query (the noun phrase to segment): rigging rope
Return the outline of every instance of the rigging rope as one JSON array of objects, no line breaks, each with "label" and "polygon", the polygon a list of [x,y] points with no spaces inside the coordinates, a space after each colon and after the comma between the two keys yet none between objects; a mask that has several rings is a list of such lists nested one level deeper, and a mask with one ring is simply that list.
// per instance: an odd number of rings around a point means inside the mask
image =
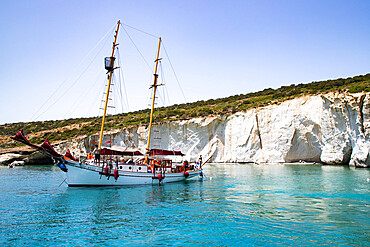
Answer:
[{"label": "rigging rope", "polygon": [[[104,87],[105,83],[103,85],[103,82],[99,88],[99,90],[97,90],[97,92],[94,98],[98,98],[99,94],[104,91]],[[92,113],[92,109],[94,105],[95,104],[91,104],[89,109],[87,113],[87,115],[90,115],[91,111]],[[100,104],[99,109],[101,106],[101,102],[100,100]],[[102,70],[104,70],[103,68]]]},{"label": "rigging rope", "polygon": [[[117,48],[117,61],[119,68],[120,66],[119,75],[119,81],[121,82],[122,80],[123,91],[124,89],[125,99],[122,95],[122,91],[121,84],[120,82],[119,84],[120,88],[119,91],[122,101],[121,99],[121,103],[125,102],[126,104],[127,109],[128,113],[130,111],[128,99],[127,93],[126,86],[123,74],[123,65],[122,67],[120,56],[119,49]],[[122,113],[124,112],[123,105],[122,107]],[[124,98],[125,100],[125,101],[123,100]]]},{"label": "rigging rope", "polygon": [[159,36],[154,35],[144,31],[131,26],[121,22],[122,29],[123,27],[124,29],[123,25],[133,29],[142,33],[146,34],[155,38],[159,39]]},{"label": "rigging rope", "polygon": [[[77,81],[82,77],[93,62],[100,53],[104,47],[104,45],[107,41],[107,36],[108,38],[109,34],[113,33],[114,28],[115,24],[106,34],[99,41],[94,47],[94,48],[90,50],[88,54],[84,57],[76,68],[79,68],[83,61],[84,60],[97,48],[100,43],[105,40],[104,44],[102,46],[95,56],[94,58],[80,75],[66,91],[58,98],[47,108],[34,119],[36,119],[43,115],[46,112],[53,106],[71,89],[75,86]],[[59,89],[66,82],[70,80],[68,79],[64,81],[63,82],[63,83],[59,85],[59,87],[51,94],[46,102],[40,108],[34,115],[39,112],[42,108],[55,94]],[[60,127],[62,123],[62,121],[58,122],[60,123],[53,129],[56,129]],[[48,133],[45,138],[49,138],[50,136],[53,132]],[[72,108],[72,106],[63,117],[65,118],[67,114]],[[73,103],[76,104],[76,103],[77,102]],[[80,99],[82,98],[81,96]]]},{"label": "rigging rope", "polygon": [[65,94],[69,91],[75,86],[77,81],[83,76],[94,61],[99,54],[100,52],[103,48],[103,45],[102,47],[98,53],[97,53],[93,59],[89,64],[83,71],[79,76],[72,84],[69,88],[62,93],[51,105],[37,117],[38,118],[47,111],[53,106],[62,98],[63,98]]},{"label": "rigging rope", "polygon": [[186,103],[187,103],[187,101],[184,93],[180,84],[179,80],[175,71],[171,62],[168,54],[164,44],[162,40],[162,45],[165,52],[167,58],[171,67],[175,77],[180,89]]},{"label": "rigging rope", "polygon": [[[68,80],[69,82],[69,78],[67,79],[66,79],[61,83],[42,105],[33,115],[30,119],[34,120],[38,118],[43,115],[46,111],[50,109],[50,107],[42,113],[35,117],[41,110],[59,90]],[[86,58],[94,51],[103,40],[107,40],[108,35],[112,33],[115,27],[115,25],[113,25],[91,50],[87,53],[84,58],[82,58],[80,62],[76,67],[76,71],[77,71]],[[100,49],[99,53],[101,51]],[[55,101],[54,105],[56,103]],[[106,41],[105,42],[106,44]]]},{"label": "rigging rope", "polygon": [[148,62],[146,60],[143,55],[138,48],[134,42],[131,37],[128,33],[124,27],[123,28],[123,29],[127,35],[134,46],[144,61],[148,67],[152,74],[153,73],[154,73]]},{"label": "rigging rope", "polygon": [[87,88],[89,89],[85,90],[84,90],[83,94],[79,97],[79,99],[75,101],[66,113],[65,112],[64,118],[69,114],[71,114],[72,115],[77,108],[76,105],[79,105],[84,99],[86,95],[90,95],[89,94],[93,88],[97,85],[98,82],[100,82],[100,79],[102,72],[105,69],[102,69],[97,73],[96,78],[93,85]]},{"label": "rigging rope", "polygon": [[[137,31],[145,34],[155,38],[159,38],[160,37],[152,34],[136,28],[121,22],[121,25],[126,34],[127,35],[134,46],[152,73],[154,73],[153,70],[136,45],[131,37],[127,31],[124,27],[125,26]],[[180,83],[177,75],[175,71],[173,66],[166,49],[164,44],[162,40],[162,46],[171,67],[173,73],[176,79],[177,83],[179,87],[183,97],[185,101],[186,104],[187,102],[187,100]],[[165,90],[167,91],[167,89],[165,86]],[[163,103],[165,104],[164,100]]]},{"label": "rigging rope", "polygon": [[[159,70],[161,74],[160,80],[161,78],[161,83],[162,85],[163,83],[164,87],[162,87],[165,88],[165,84],[164,82],[165,80],[164,76],[164,72],[161,61],[159,61]],[[166,96],[164,92],[164,89],[163,90],[162,88],[163,97],[163,98],[161,97],[160,90],[158,90],[158,96],[162,102],[164,107],[166,104],[165,96]]]}]

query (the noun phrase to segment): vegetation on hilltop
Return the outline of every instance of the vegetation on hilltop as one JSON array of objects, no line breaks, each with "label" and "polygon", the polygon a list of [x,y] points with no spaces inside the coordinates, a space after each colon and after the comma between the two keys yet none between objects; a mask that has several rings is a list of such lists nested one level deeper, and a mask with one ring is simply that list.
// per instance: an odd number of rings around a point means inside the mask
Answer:
[{"label": "vegetation on hilltop", "polygon": [[[275,89],[268,88],[262,91],[231,96],[226,98],[212,99],[205,101],[201,100],[196,102],[183,104],[177,104],[167,107],[158,108],[155,115],[155,122],[162,122],[193,118],[202,116],[231,114],[240,111],[273,103],[277,103],[285,100],[304,95],[309,95],[334,91],[347,91],[351,93],[366,92],[370,92],[370,74],[366,74],[344,79],[342,78],[331,80],[315,82],[304,84],[285,86]],[[0,125],[0,148],[8,148],[23,144],[11,142],[9,136],[14,136],[22,127],[32,143],[41,143],[46,137],[51,142],[71,139],[83,135],[89,135],[97,133],[100,129],[101,118],[96,117],[90,118],[80,118],[52,121],[20,123],[16,123]],[[149,109],[126,113],[106,117],[106,129],[119,129],[125,127],[140,125],[145,125],[149,123]]]}]

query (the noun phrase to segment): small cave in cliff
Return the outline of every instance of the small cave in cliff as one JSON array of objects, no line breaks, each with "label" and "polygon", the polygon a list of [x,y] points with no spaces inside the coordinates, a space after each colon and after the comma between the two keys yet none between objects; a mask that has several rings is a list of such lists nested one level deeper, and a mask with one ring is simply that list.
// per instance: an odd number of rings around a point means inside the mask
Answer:
[{"label": "small cave in cliff", "polygon": [[300,129],[295,129],[293,136],[291,140],[290,146],[289,150],[284,158],[285,162],[297,162],[301,161],[312,162],[321,162],[320,158],[321,154],[321,151],[318,138],[313,132],[309,132],[301,133]]}]

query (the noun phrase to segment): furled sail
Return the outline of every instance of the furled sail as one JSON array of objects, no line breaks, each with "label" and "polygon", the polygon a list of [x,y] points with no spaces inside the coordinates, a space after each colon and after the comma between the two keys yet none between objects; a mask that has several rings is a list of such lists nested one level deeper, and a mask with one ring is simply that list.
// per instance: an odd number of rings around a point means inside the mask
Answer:
[{"label": "furled sail", "polygon": [[71,153],[69,149],[67,149],[66,154],[64,156],[72,160],[77,161],[78,161]]},{"label": "furled sail", "polygon": [[40,146],[30,143],[28,139],[25,136],[23,132],[23,129],[22,129],[13,137],[11,137],[13,140],[18,141],[31,147],[39,151],[41,151],[45,152],[49,155],[55,158],[60,158],[64,156],[60,154],[55,151],[48,140],[49,139],[45,139],[44,143]]},{"label": "furled sail", "polygon": [[23,132],[23,129],[22,129],[13,137],[10,138],[16,141],[18,141],[31,147],[39,151],[45,151],[42,147],[35,145],[29,142],[29,141],[25,136]]},{"label": "furled sail", "polygon": [[40,145],[42,146],[41,147],[48,153],[52,156],[58,158],[64,157],[61,154],[57,153],[51,145],[49,141],[47,140],[49,139],[45,139],[44,143]]},{"label": "furled sail", "polygon": [[134,156],[143,156],[143,155],[140,151],[132,149],[128,149],[123,147],[115,146],[111,147],[103,147],[101,150],[100,154],[103,155],[117,155]]},{"label": "furled sail", "polygon": [[180,151],[165,150],[159,149],[152,149],[150,150],[150,154],[151,156],[160,155],[175,155],[184,156],[184,154]]}]

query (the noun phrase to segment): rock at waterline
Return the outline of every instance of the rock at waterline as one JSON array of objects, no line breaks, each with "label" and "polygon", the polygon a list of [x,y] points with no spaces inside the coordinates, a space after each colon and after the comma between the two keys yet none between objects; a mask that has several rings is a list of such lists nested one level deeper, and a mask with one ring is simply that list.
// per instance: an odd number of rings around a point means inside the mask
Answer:
[{"label": "rock at waterline", "polygon": [[7,165],[11,164],[15,162],[15,165],[25,165],[46,164],[53,164],[53,162],[51,158],[42,153],[38,152],[33,152],[29,154],[8,153],[7,153],[0,155],[0,165]]}]

